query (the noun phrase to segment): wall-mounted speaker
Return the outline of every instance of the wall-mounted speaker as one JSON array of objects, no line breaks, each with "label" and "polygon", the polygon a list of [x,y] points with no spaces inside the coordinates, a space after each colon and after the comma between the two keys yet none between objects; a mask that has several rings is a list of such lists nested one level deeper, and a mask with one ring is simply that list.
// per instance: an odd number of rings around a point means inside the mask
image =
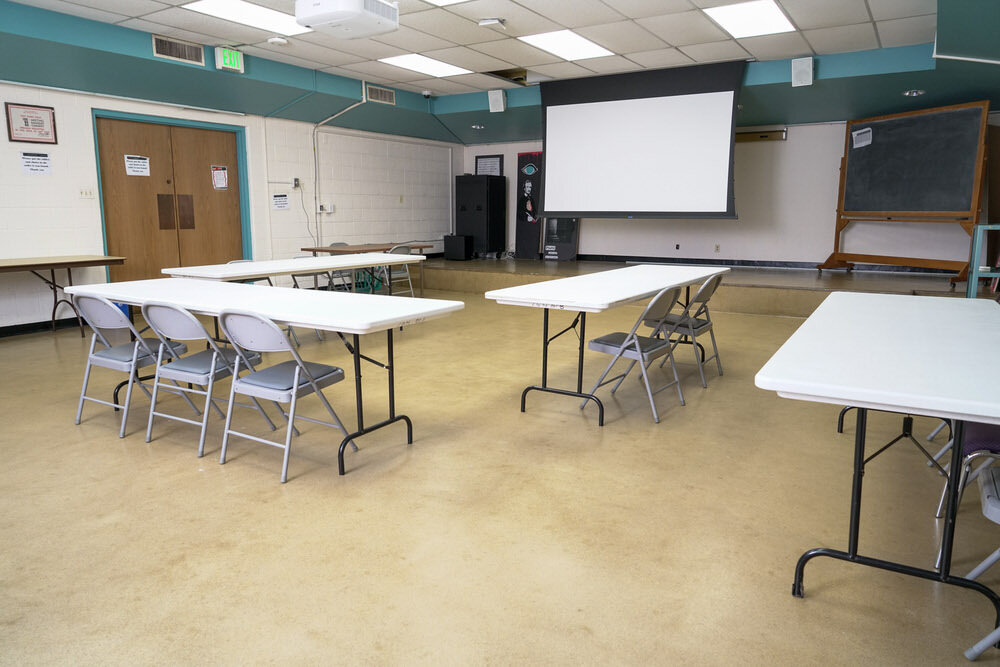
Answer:
[{"label": "wall-mounted speaker", "polygon": [[505,92],[502,88],[497,90],[488,90],[489,111],[492,113],[505,111],[506,105]]},{"label": "wall-mounted speaker", "polygon": [[791,59],[791,84],[793,87],[813,85],[813,65],[814,59],[810,57]]}]

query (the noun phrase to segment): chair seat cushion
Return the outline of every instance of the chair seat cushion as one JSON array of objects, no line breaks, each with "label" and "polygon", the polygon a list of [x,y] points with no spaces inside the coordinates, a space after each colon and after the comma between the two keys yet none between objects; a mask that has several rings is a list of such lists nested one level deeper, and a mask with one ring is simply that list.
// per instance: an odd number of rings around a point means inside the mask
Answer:
[{"label": "chair seat cushion", "polygon": [[[688,316],[683,316],[678,313],[671,313],[664,318],[664,322],[668,327],[680,326],[684,328],[692,328],[697,332],[710,326],[711,322],[707,319],[695,318]],[[656,321],[648,321],[647,326],[654,326]]]},{"label": "chair seat cushion", "polygon": [[[135,342],[129,342],[101,350],[95,352],[93,356],[120,362],[131,362]],[[155,360],[155,354],[159,347],[160,341],[155,338],[143,338],[147,346],[154,352],[153,356],[148,355],[141,347],[137,358],[138,361],[144,361]],[[177,341],[171,341],[171,347],[173,352],[173,356],[183,354],[188,350],[185,344]]]},{"label": "chair seat cushion", "polygon": [[[239,383],[278,391],[286,391],[292,389],[297,362],[290,360],[275,365],[246,375],[240,378]],[[308,371],[318,383],[325,385],[342,380],[344,376],[343,370],[337,367],[311,362],[304,362]],[[301,373],[299,387],[308,384],[308,379]]]},{"label": "chair seat cushion", "polygon": [[[210,373],[210,368],[213,352],[210,348],[194,354],[182,357],[163,366],[173,371],[201,375],[206,375]],[[222,348],[222,357],[216,359],[216,372],[222,371],[231,368],[237,356],[237,352],[231,348]],[[251,363],[260,363],[261,358],[259,353],[249,351],[247,355]]]},{"label": "chair seat cushion", "polygon": [[963,447],[963,454],[967,455],[977,451],[990,451],[1000,453],[1000,425],[987,424],[976,422],[967,422],[965,426],[965,431]]},{"label": "chair seat cushion", "polygon": [[[610,354],[615,354],[625,341],[628,335],[626,332],[615,332],[590,340],[588,344],[589,349],[599,352]],[[664,339],[641,336],[636,336],[641,350],[644,355],[652,354],[667,347],[667,341]],[[634,344],[630,344],[622,355],[631,358],[635,357]]]}]

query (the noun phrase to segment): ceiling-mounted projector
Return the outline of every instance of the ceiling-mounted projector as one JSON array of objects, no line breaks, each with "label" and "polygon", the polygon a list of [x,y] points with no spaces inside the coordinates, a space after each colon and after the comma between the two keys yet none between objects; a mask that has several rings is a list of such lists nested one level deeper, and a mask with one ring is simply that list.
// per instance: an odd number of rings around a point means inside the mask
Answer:
[{"label": "ceiling-mounted projector", "polygon": [[358,39],[393,31],[398,29],[398,9],[396,3],[383,0],[295,0],[295,18],[297,23],[315,30],[343,39]]}]

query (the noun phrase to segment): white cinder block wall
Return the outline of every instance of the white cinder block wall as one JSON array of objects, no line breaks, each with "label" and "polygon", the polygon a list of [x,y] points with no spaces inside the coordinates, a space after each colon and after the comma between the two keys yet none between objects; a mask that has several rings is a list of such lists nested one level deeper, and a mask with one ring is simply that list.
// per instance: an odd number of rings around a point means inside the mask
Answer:
[{"label": "white cinder block wall", "polygon": [[[736,143],[734,156],[737,220],[684,219],[584,219],[581,223],[579,253],[589,255],[637,256],[820,263],[832,252],[839,183],[839,167],[844,145],[844,123],[789,126],[786,142]],[[855,223],[843,234],[842,249],[847,252],[962,260],[968,257],[970,237],[956,224]],[[508,177],[508,248],[514,248],[514,203],[517,153],[543,149],[541,142],[468,146],[465,150],[465,171],[472,173],[476,155],[504,154],[505,173]]]},{"label": "white cinder block wall", "polygon": [[[92,108],[245,127],[253,258],[263,259],[294,256],[301,247],[315,245],[305,225],[306,215],[316,228],[313,210],[313,173],[312,124],[236,114],[193,110],[173,106],[12,84],[0,83],[0,100],[55,107],[58,145],[0,142],[0,258],[105,253],[98,189]],[[452,228],[451,198],[453,175],[462,171],[463,151],[456,145],[327,128],[319,130],[323,203],[335,206],[333,214],[321,215],[320,240],[324,245],[334,241],[361,242],[436,239],[439,252],[441,236]],[[44,283],[28,273],[4,273],[0,275],[0,327],[49,320],[52,295]],[[22,174],[19,152],[49,152],[53,166],[51,175]],[[106,274],[103,268],[74,270],[74,283],[103,282]],[[289,192],[291,207],[287,212],[271,209],[271,193]],[[286,184],[298,176],[304,188],[295,192]],[[62,306],[59,317],[69,317],[69,310]],[[93,199],[81,194],[81,190],[93,190]],[[66,273],[59,270],[57,278],[62,283]]]}]

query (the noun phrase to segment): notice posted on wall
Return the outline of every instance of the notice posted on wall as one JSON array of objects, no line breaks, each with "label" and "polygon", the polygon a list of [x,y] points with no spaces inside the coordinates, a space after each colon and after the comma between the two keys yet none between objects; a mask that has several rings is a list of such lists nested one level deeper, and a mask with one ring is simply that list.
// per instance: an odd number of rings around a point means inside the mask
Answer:
[{"label": "notice posted on wall", "polygon": [[272,194],[272,210],[289,210],[290,206],[289,195],[283,193],[281,194]]},{"label": "notice posted on wall", "polygon": [[131,176],[150,176],[150,158],[145,156],[133,155],[125,154],[124,156],[126,175]]},{"label": "notice posted on wall", "polygon": [[870,145],[872,142],[872,128],[868,127],[860,130],[852,131],[852,147],[856,149]]},{"label": "notice posted on wall", "polygon": [[211,166],[212,185],[215,190],[228,190],[228,171],[226,166],[212,165]]},{"label": "notice posted on wall", "polygon": [[50,156],[48,153],[22,152],[20,154],[22,173],[26,174],[41,175],[47,175],[52,173]]}]

